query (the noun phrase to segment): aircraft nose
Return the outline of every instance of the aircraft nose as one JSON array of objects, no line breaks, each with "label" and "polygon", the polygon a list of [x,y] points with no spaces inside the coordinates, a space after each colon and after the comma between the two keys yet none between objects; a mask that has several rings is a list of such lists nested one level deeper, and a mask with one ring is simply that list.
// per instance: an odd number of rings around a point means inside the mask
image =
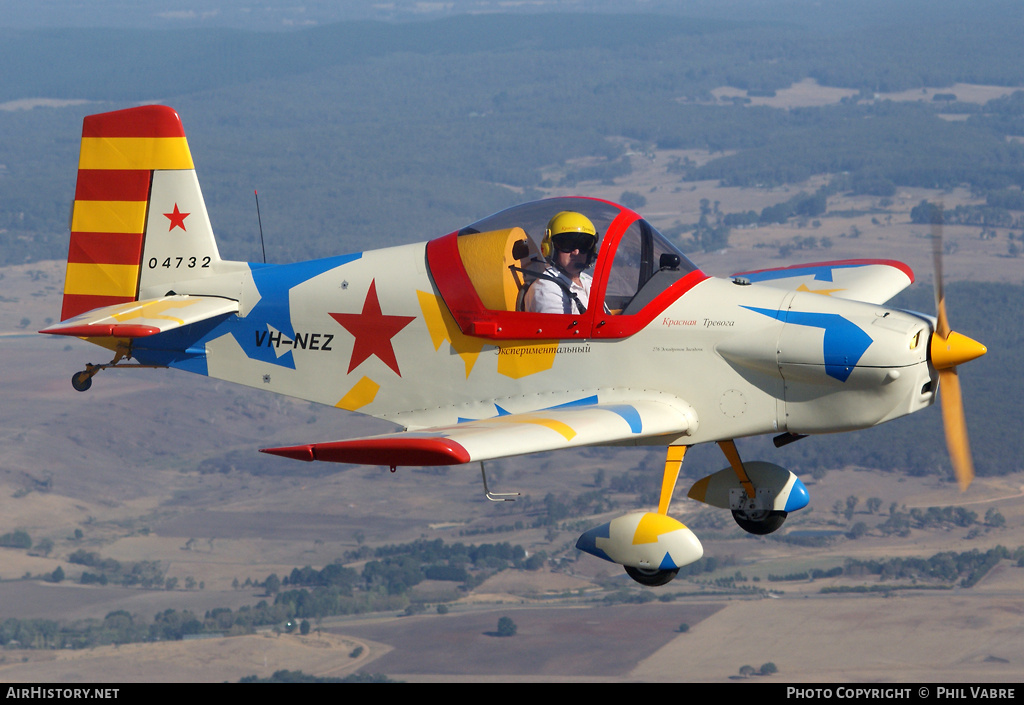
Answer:
[{"label": "aircraft nose", "polygon": [[933,332],[931,337],[930,350],[932,364],[935,369],[940,370],[949,369],[987,354],[986,346],[966,336],[951,330],[947,337],[943,338],[938,332]]}]

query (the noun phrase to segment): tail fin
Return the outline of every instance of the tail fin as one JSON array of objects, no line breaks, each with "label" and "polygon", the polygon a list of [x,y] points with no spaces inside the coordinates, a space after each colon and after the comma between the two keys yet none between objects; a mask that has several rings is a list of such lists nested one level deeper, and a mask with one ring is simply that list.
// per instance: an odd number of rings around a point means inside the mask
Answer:
[{"label": "tail fin", "polygon": [[90,116],[84,119],[61,321],[99,307],[138,300],[143,295],[163,294],[174,281],[199,278],[212,273],[220,258],[180,118],[173,109],[163,106],[145,106]]}]

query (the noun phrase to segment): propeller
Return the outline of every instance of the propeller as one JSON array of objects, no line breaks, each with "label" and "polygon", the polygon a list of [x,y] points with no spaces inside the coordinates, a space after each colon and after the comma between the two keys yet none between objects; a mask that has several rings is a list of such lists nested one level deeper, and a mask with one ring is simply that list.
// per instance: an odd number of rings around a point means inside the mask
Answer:
[{"label": "propeller", "polygon": [[939,375],[940,402],[946,442],[955,476],[962,492],[966,490],[974,477],[974,469],[970,449],[957,366],[986,354],[987,348],[980,343],[951,329],[946,311],[942,262],[943,254],[942,220],[943,216],[942,206],[938,206],[932,212],[931,223],[937,321],[930,342],[930,354],[932,365]]}]

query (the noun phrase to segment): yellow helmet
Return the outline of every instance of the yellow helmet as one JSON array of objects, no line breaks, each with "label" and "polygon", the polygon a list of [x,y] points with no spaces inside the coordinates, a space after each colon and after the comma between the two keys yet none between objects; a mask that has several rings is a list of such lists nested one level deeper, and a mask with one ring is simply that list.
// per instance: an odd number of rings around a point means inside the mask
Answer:
[{"label": "yellow helmet", "polygon": [[587,253],[591,261],[596,255],[598,238],[596,229],[593,224],[586,216],[574,211],[563,211],[558,213],[549,221],[541,247],[541,252],[544,257],[550,259],[554,254],[556,248],[555,239],[575,241],[578,246],[573,248]]}]

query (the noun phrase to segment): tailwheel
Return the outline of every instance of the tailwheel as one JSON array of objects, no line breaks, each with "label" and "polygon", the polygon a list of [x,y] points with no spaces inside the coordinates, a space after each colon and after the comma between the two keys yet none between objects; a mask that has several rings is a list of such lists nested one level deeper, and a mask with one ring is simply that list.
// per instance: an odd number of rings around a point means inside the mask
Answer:
[{"label": "tailwheel", "polygon": [[787,511],[771,510],[732,510],[733,517],[737,524],[746,532],[757,535],[765,535],[773,533],[781,527],[788,515]]},{"label": "tailwheel", "polygon": [[72,385],[75,390],[81,392],[87,391],[92,386],[92,378],[95,373],[88,370],[84,370],[74,374],[72,377]]},{"label": "tailwheel", "polygon": [[109,367],[115,367],[124,359],[130,359],[131,355],[130,348],[130,343],[119,343],[115,350],[115,355],[111,362],[107,364],[98,364],[86,363],[86,369],[73,374],[71,382],[73,387],[76,391],[83,392],[87,391],[92,385],[92,378],[102,370]]},{"label": "tailwheel", "polygon": [[635,581],[645,586],[652,587],[657,587],[662,586],[672,581],[679,572],[679,568],[668,570],[646,569],[629,566],[624,566],[625,572]]}]

